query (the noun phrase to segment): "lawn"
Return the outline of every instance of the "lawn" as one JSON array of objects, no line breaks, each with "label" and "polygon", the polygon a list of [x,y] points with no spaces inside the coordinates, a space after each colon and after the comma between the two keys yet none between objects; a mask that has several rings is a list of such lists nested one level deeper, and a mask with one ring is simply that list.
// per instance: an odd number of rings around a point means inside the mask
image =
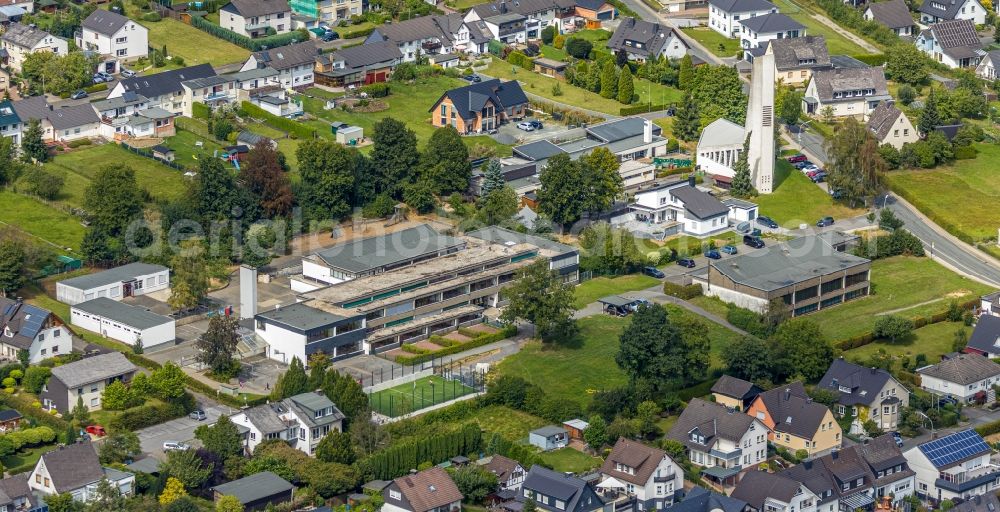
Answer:
[{"label": "lawn", "polygon": [[[551,100],[609,114],[618,115],[623,105],[616,100],[605,98],[597,94],[572,85],[564,81],[512,66],[504,61],[494,59],[484,74],[506,80],[517,79],[521,84],[525,91]],[[667,104],[680,102],[683,98],[683,93],[679,89],[637,78],[634,81],[634,89],[638,99],[632,104]],[[553,86],[558,83],[562,93],[559,97],[552,93]]]},{"label": "lawn", "polygon": [[862,334],[872,329],[878,314],[893,311],[896,315],[912,318],[919,316],[928,316],[946,310],[951,300],[965,301],[989,292],[991,288],[952,272],[929,258],[899,256],[872,262],[871,272],[872,296],[854,300],[838,306],[809,315],[809,319],[817,322],[829,340],[834,342]]},{"label": "lawn", "polygon": [[489,406],[477,410],[471,417],[471,421],[475,421],[483,430],[498,433],[506,439],[513,441],[526,440],[530,431],[541,427],[550,424],[548,421],[525,412],[502,406]]},{"label": "lawn", "polygon": [[409,383],[403,384],[376,392],[369,395],[370,403],[373,410],[390,417],[396,417],[475,392],[474,389],[455,380],[447,380],[437,375],[430,375]]},{"label": "lawn", "polygon": [[706,27],[690,27],[681,29],[684,33],[699,42],[714,54],[720,57],[732,57],[738,54],[742,49],[740,45],[740,40],[735,38],[728,38],[713,29]]},{"label": "lawn", "polygon": [[158,22],[139,22],[149,29],[149,47],[160,49],[163,44],[167,46],[168,54],[183,57],[186,66],[207,63],[215,65],[229,64],[246,60],[250,53],[249,51],[177,20],[165,18]]},{"label": "lawn", "polygon": [[806,27],[806,33],[813,36],[821,35],[825,37],[830,55],[858,55],[871,53],[811,16],[811,12],[803,8],[791,0],[776,0],[775,4],[781,13],[785,14],[794,19]]},{"label": "lawn", "polygon": [[[567,39],[572,38],[579,38],[595,43],[606,41],[611,37],[612,33],[603,29],[584,29],[586,30],[581,30],[566,36]],[[594,45],[598,48],[603,48],[603,45]]]},{"label": "lawn", "polygon": [[955,332],[963,328],[967,334],[971,334],[971,328],[965,326],[960,322],[950,322],[946,321],[928,325],[915,330],[909,338],[892,343],[886,342],[877,342],[844,352],[846,357],[853,358],[858,358],[864,363],[879,350],[884,349],[889,355],[913,358],[917,354],[925,354],[929,362],[939,361],[941,355],[952,352],[952,344]]},{"label": "lawn", "polygon": [[978,156],[974,159],[957,161],[950,165],[930,170],[906,170],[892,171],[886,175],[891,188],[955,235],[980,240],[997,235],[997,228],[1000,224],[1000,210],[996,206],[1000,201],[1000,182],[997,178],[997,162],[1000,158],[1000,146],[992,144],[977,144]]},{"label": "lawn", "polygon": [[540,460],[545,464],[552,467],[556,471],[571,473],[582,473],[598,467],[603,463],[602,459],[585,454],[573,448],[568,447],[539,454]]},{"label": "lawn", "polygon": [[181,172],[149,158],[137,155],[115,144],[110,143],[91,147],[83,148],[59,155],[44,165],[46,169],[64,176],[68,186],[64,186],[65,202],[74,206],[82,206],[84,190],[100,169],[108,165],[117,164],[126,165],[135,171],[138,186],[148,191],[154,199],[175,200],[183,196],[187,189],[187,182]]},{"label": "lawn", "polygon": [[20,450],[10,455],[0,458],[0,462],[6,470],[15,470],[21,473],[31,471],[37,462],[43,454],[58,448],[58,444],[49,444]]},{"label": "lawn", "polygon": [[[200,158],[211,158],[216,150],[221,150],[221,145],[211,140],[190,131],[178,129],[175,136],[165,139],[164,144],[175,151],[175,162],[184,166],[198,166]],[[200,141],[203,145],[200,147],[195,144]]]},{"label": "lawn", "polygon": [[558,49],[553,46],[547,45],[542,45],[540,48],[541,55],[543,57],[559,61],[563,61],[567,60],[568,55],[566,51],[562,49]]},{"label": "lawn", "polygon": [[5,190],[0,190],[0,223],[11,225],[39,239],[43,242],[63,248],[69,248],[73,251],[79,251],[84,236],[85,230],[79,219],[33,198]]},{"label": "lawn", "polygon": [[797,228],[802,222],[811,225],[824,216],[832,216],[835,220],[861,215],[864,211],[851,208],[834,200],[830,195],[818,187],[807,177],[793,168],[785,159],[779,158],[776,164],[774,180],[775,188],[772,194],[762,194],[753,199],[759,206],[760,214],[771,218],[781,225],[788,228]]},{"label": "lawn", "polygon": [[575,296],[574,307],[580,309],[602,297],[618,294],[629,291],[642,290],[660,284],[659,279],[640,274],[632,274],[613,278],[603,277],[593,278],[575,288]]}]

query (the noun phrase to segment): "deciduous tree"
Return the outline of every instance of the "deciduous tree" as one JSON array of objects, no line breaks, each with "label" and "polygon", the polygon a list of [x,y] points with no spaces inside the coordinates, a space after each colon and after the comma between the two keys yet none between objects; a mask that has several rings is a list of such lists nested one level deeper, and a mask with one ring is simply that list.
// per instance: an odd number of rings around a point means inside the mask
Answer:
[{"label": "deciduous tree", "polygon": [[349,201],[352,188],[355,182],[355,169],[359,161],[355,150],[325,139],[315,139],[302,143],[297,152],[297,156],[302,183],[299,199],[305,218],[314,222],[340,219],[349,213],[351,205]]},{"label": "deciduous tree", "polygon": [[686,335],[678,325],[670,318],[666,309],[662,305],[654,304],[650,306],[640,306],[639,310],[633,314],[633,319],[620,336],[620,348],[614,360],[630,379],[632,383],[644,382],[659,391],[666,391],[680,388],[691,384],[704,374],[708,364],[707,356],[708,352],[707,340],[698,336]]},{"label": "deciduous tree", "polygon": [[498,482],[495,474],[477,465],[466,465],[455,470],[451,475],[452,478],[459,490],[468,502],[473,503],[482,503],[485,498],[496,490]]},{"label": "deciduous tree", "polygon": [[873,334],[879,338],[888,339],[891,343],[910,335],[914,328],[914,324],[912,320],[904,317],[893,315],[885,315],[877,318],[873,330]]},{"label": "deciduous tree", "polygon": [[549,263],[545,260],[539,260],[517,271],[518,277],[511,286],[504,290],[509,303],[500,316],[505,322],[525,321],[533,324],[542,340],[546,342],[559,342],[571,340],[575,337],[577,330],[575,322],[572,317],[573,309],[573,289],[561,281],[557,275],[549,269]]},{"label": "deciduous tree", "polygon": [[170,488],[169,478],[177,479],[182,485],[182,489],[196,489],[202,486],[212,473],[212,468],[204,466],[202,460],[194,450],[174,450],[167,453],[167,459],[159,465],[161,472],[169,476],[166,488]]},{"label": "deciduous tree", "polygon": [[833,136],[826,142],[828,182],[831,189],[840,191],[842,196],[853,203],[860,201],[864,203],[867,199],[880,193],[883,188],[882,177],[887,168],[878,148],[878,143],[873,134],[863,125],[853,118],[847,118]]},{"label": "deciduous tree", "polygon": [[583,433],[584,439],[591,448],[595,450],[599,450],[608,443],[607,430],[607,424],[602,416],[596,414],[589,417],[588,425]]},{"label": "deciduous tree", "polygon": [[244,452],[242,438],[238,429],[228,416],[222,415],[216,423],[212,426],[202,425],[195,430],[195,437],[201,441],[205,449],[217,455],[220,459],[224,460],[230,457],[242,454]]},{"label": "deciduous tree", "polygon": [[0,295],[6,297],[15,292],[23,286],[26,278],[25,273],[25,269],[26,255],[23,243],[18,240],[8,239],[4,240],[0,240]]},{"label": "deciduous tree", "polygon": [[353,442],[350,434],[337,431],[332,431],[322,438],[317,446],[315,455],[319,460],[350,465],[357,458],[353,448]]},{"label": "deciduous tree", "polygon": [[239,371],[240,365],[235,359],[236,347],[239,340],[238,327],[238,322],[235,316],[215,315],[210,319],[207,331],[200,336],[196,344],[199,352],[196,356],[196,360],[210,368],[216,376],[231,377]]},{"label": "deciduous tree", "polygon": [[216,502],[215,511],[218,512],[244,512],[244,507],[237,497],[230,495],[220,497]]},{"label": "deciduous tree", "polygon": [[769,381],[773,380],[773,370],[772,347],[770,343],[754,336],[744,336],[724,347],[722,356],[727,368],[727,375],[753,382]]},{"label": "deciduous tree", "polygon": [[263,211],[268,218],[285,216],[290,213],[293,203],[293,194],[289,180],[282,167],[278,152],[269,139],[255,145],[248,153],[246,160],[241,163],[239,176],[240,180],[258,200]]},{"label": "deciduous tree", "polygon": [[162,493],[159,495],[158,500],[161,505],[168,505],[179,499],[188,495],[180,479],[173,477],[168,477]]},{"label": "deciduous tree", "polygon": [[386,117],[375,124],[372,137],[373,143],[373,148],[370,154],[371,162],[375,177],[375,194],[388,193],[397,199],[401,197],[404,184],[413,180],[415,171],[418,167],[419,157],[415,134],[400,121],[391,117]]},{"label": "deciduous tree", "polygon": [[885,53],[886,59],[885,70],[887,76],[898,82],[911,85],[919,85],[927,80],[928,76],[924,53],[913,44],[897,44],[888,48]]},{"label": "deciduous tree", "polygon": [[204,248],[200,239],[191,239],[181,242],[180,249],[171,259],[171,267],[173,271],[171,293],[168,302],[174,309],[187,309],[198,305],[207,293],[209,284],[208,279],[208,271]]},{"label": "deciduous tree", "polygon": [[494,190],[480,199],[476,218],[485,225],[495,225],[500,224],[514,216],[518,211],[518,200],[516,192],[509,186],[505,186]]},{"label": "deciduous tree", "polygon": [[106,464],[121,463],[134,458],[141,453],[140,441],[137,434],[128,430],[118,429],[111,432],[100,447],[99,456],[102,464]]},{"label": "deciduous tree", "polygon": [[466,191],[471,177],[471,168],[468,149],[456,129],[450,126],[446,126],[435,130],[428,141],[425,150],[421,156],[421,177],[431,183],[435,194],[445,194],[453,191],[462,192]]},{"label": "deciduous tree", "polygon": [[800,375],[808,380],[817,380],[825,373],[834,357],[834,350],[826,339],[818,325],[810,320],[796,318],[787,321],[780,325],[773,336],[776,343],[776,364],[784,376]]},{"label": "deciduous tree", "polygon": [[692,89],[695,99],[698,103],[702,126],[706,125],[719,118],[725,118],[739,125],[744,124],[746,115],[747,97],[743,92],[743,83],[735,67],[704,65],[698,67],[695,72],[696,77],[694,83],[698,85]]}]

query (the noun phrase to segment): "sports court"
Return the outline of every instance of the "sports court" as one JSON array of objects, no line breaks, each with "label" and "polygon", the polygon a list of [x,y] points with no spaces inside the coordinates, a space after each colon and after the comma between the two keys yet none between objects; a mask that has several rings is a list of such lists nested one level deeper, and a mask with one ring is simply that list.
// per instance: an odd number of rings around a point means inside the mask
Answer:
[{"label": "sports court", "polygon": [[430,375],[416,380],[370,394],[370,404],[374,411],[389,417],[395,417],[412,412],[476,392],[475,389],[456,379],[446,379],[439,375]]}]

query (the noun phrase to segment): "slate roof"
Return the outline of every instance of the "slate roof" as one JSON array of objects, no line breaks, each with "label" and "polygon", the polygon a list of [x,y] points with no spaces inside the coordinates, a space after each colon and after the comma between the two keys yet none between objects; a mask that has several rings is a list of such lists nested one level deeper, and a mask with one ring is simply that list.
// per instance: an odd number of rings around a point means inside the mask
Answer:
[{"label": "slate roof", "polygon": [[974,22],[969,19],[957,19],[938,22],[921,33],[924,38],[929,35],[940,45],[943,52],[954,59],[972,58],[978,56],[983,55],[982,44],[976,32]]},{"label": "slate roof", "polygon": [[305,41],[260,51],[253,54],[259,67],[270,67],[279,71],[292,68],[298,66],[315,63],[315,57],[321,53],[314,40]]},{"label": "slate roof", "polygon": [[122,15],[109,10],[97,9],[86,18],[82,23],[82,27],[93,31],[103,35],[112,36],[128,23],[129,19]]},{"label": "slate roof", "polygon": [[742,512],[748,508],[747,502],[696,486],[689,491],[680,502],[668,507],[669,512]]},{"label": "slate roof", "polygon": [[981,315],[966,346],[989,353],[996,353],[1000,352],[1000,317],[991,315]]},{"label": "slate roof", "polygon": [[94,382],[135,372],[137,368],[121,353],[116,351],[85,358],[74,362],[52,368],[52,377],[58,378],[65,386],[71,390]]},{"label": "slate roof", "polygon": [[789,504],[798,491],[800,486],[799,482],[787,477],[782,473],[773,473],[758,471],[748,471],[739,482],[729,497],[746,502],[758,510],[764,510],[765,501],[770,498]]},{"label": "slate roof", "polygon": [[[566,503],[565,511],[576,511],[579,501],[588,484],[583,480],[574,476],[555,471],[536,465],[531,467],[522,485],[522,489],[532,490],[559,500]],[[518,494],[518,501],[524,501],[523,493]]]},{"label": "slate roof", "polygon": [[811,439],[818,430],[829,409],[823,405],[812,401],[807,394],[801,382],[795,382],[784,386],[780,386],[760,394],[756,400],[761,400],[775,424],[774,431],[793,435],[807,439]]},{"label": "slate roof", "polygon": [[[41,460],[48,472],[53,486],[57,493],[66,493],[99,481],[105,476],[94,447],[88,442],[81,442],[47,452],[41,456]],[[62,368],[68,365],[52,369]]]},{"label": "slate roof", "polygon": [[21,473],[6,478],[0,479],[0,505],[11,505],[16,499],[25,498],[30,504],[29,510],[38,505],[38,499],[32,492],[28,484],[27,479],[30,473]]},{"label": "slate roof", "polygon": [[383,39],[397,44],[426,39],[437,39],[443,42],[451,42],[462,23],[462,16],[458,13],[449,15],[423,16],[396,23],[387,24],[376,27],[376,31],[381,35]]},{"label": "slate roof", "polygon": [[330,266],[350,272],[361,273],[427,254],[434,253],[450,248],[463,246],[465,241],[439,233],[428,224],[421,224],[413,227],[387,234],[352,240],[315,253],[317,257]]},{"label": "slate roof", "polygon": [[446,91],[434,104],[430,111],[436,110],[441,101],[445,98],[449,98],[463,119],[473,119],[486,104],[487,100],[492,101],[500,111],[514,106],[528,103],[528,99],[517,80],[502,82],[498,79],[492,79]]},{"label": "slate roof", "polygon": [[[284,404],[295,411],[298,417],[306,423],[309,428],[326,425],[342,420],[346,417],[327,396],[320,392],[308,392],[296,395],[282,401]],[[317,418],[314,414],[319,411],[323,411],[329,409],[333,409],[330,413]]]},{"label": "slate roof", "polygon": [[870,3],[868,7],[872,14],[872,18],[879,23],[891,29],[897,29],[914,26],[915,24],[905,0],[890,0],[885,2],[878,2]]},{"label": "slate roof", "polygon": [[0,338],[3,342],[17,347],[21,349],[29,349],[34,339],[52,313],[49,311],[30,304],[24,304],[8,298],[0,297]]},{"label": "slate roof", "polygon": [[13,102],[12,106],[19,118],[26,122],[33,119],[40,120],[48,120],[56,131],[69,129],[100,122],[100,118],[92,105],[88,103],[55,108],[47,103],[45,95],[27,98]]},{"label": "slate roof", "polygon": [[302,332],[330,325],[347,317],[326,312],[311,306],[306,302],[302,302],[263,311],[258,313],[258,317],[269,320],[274,323],[286,326]]},{"label": "slate roof", "polygon": [[491,460],[486,464],[482,466],[485,470],[490,472],[497,476],[498,482],[503,483],[507,481],[519,465],[517,461],[498,454],[499,455],[493,455]]},{"label": "slate roof", "polygon": [[402,58],[402,54],[396,44],[388,41],[382,41],[365,44],[337,50],[330,54],[330,60],[343,60],[347,68],[352,69],[363,68],[369,66],[393,61]]},{"label": "slate roof", "polygon": [[[659,54],[666,43],[675,36],[673,28],[639,19],[627,17],[621,20],[619,25],[607,43],[607,47],[614,51],[623,50],[629,53],[645,57]],[[642,48],[626,45],[626,41],[633,41],[642,43]],[[683,44],[687,47],[687,43]]]},{"label": "slate roof", "polygon": [[11,101],[7,100],[0,101],[0,125],[16,125],[22,122],[16,112]]},{"label": "slate roof", "polygon": [[690,186],[682,186],[674,189],[670,190],[670,194],[680,199],[684,204],[686,212],[697,218],[702,220],[728,214],[729,209],[713,196],[694,187]]},{"label": "slate roof", "polygon": [[[830,495],[819,503],[856,494],[870,488],[875,480],[875,476],[855,445],[841,450],[836,451],[819,458],[808,460],[781,473],[781,474],[802,484],[819,496],[823,496],[829,491]],[[838,482],[854,480],[864,478],[863,485],[844,491]]]},{"label": "slate roof", "polygon": [[105,297],[100,297],[71,306],[73,308],[91,314],[107,318],[133,328],[142,330],[173,322],[172,318],[154,313],[144,308],[124,303]]},{"label": "slate roof", "polygon": [[[949,20],[954,20],[966,0],[924,0],[918,9],[919,12],[925,13],[940,19]],[[931,4],[939,4],[944,6],[944,9],[938,9]],[[982,8],[981,3],[979,8]]]},{"label": "slate roof", "polygon": [[856,448],[866,462],[874,472],[882,471],[900,465],[905,466],[902,472],[884,476],[876,481],[876,485],[881,485],[887,482],[895,481],[912,475],[913,471],[908,468],[906,460],[891,434],[884,434],[860,445],[856,445]]},{"label": "slate roof", "polygon": [[[754,418],[739,411],[735,411],[725,406],[697,398],[693,398],[682,412],[680,416],[667,435],[671,439],[678,441],[689,447],[703,452],[713,448],[718,439],[725,439],[738,444],[754,422]],[[690,433],[696,428],[705,439],[704,445],[691,440]]]},{"label": "slate roof", "polygon": [[1000,376],[1000,365],[983,356],[976,354],[960,354],[955,357],[943,361],[937,364],[918,369],[917,373],[965,386],[992,377]]},{"label": "slate roof", "polygon": [[722,375],[711,388],[711,392],[738,399],[745,399],[751,394],[755,395],[762,391],[759,387],[752,383],[738,378],[727,375]]},{"label": "slate roof", "polygon": [[870,89],[874,89],[875,93],[866,97],[868,101],[883,95],[888,100],[889,94],[883,68],[867,66],[863,68],[842,68],[830,70],[816,70],[811,79],[815,81],[817,93],[821,102],[842,101],[858,101],[857,97],[834,99],[833,93],[838,92]]},{"label": "slate roof", "polygon": [[445,469],[437,466],[414,474],[401,477],[394,480],[394,484],[398,487],[403,496],[410,505],[411,512],[424,512],[448,505],[457,501],[461,501],[464,497]]},{"label": "slate roof", "polygon": [[996,494],[988,492],[984,494],[971,496],[961,503],[954,506],[951,510],[955,512],[997,512],[1000,508],[1000,501]]},{"label": "slate roof", "polygon": [[29,50],[34,48],[38,44],[47,37],[54,37],[49,33],[36,27],[33,27],[19,23],[11,23],[0,38],[1,40]]},{"label": "slate roof", "polygon": [[778,13],[771,13],[761,16],[757,16],[739,21],[739,23],[748,29],[759,34],[764,34],[800,30],[805,29],[805,26],[786,15],[780,12]]},{"label": "slate roof", "polygon": [[16,420],[22,418],[21,414],[17,410],[13,409],[5,409],[0,411],[0,422],[6,422]]},{"label": "slate roof", "polygon": [[550,437],[558,435],[566,435],[567,433],[566,429],[560,426],[552,425],[547,425],[534,430],[530,431],[530,435],[531,434],[539,435],[545,437]]},{"label": "slate roof", "polygon": [[718,271],[737,283],[757,289],[767,291],[778,290],[815,277],[845,270],[866,264],[869,260],[844,252],[836,251],[820,237],[806,236],[780,244],[769,245],[750,256],[744,254],[722,260],[714,260],[709,264]]},{"label": "slate roof", "polygon": [[287,481],[270,471],[265,471],[219,485],[212,488],[216,493],[236,497],[243,505],[284,493],[290,493],[294,486]]},{"label": "slate roof", "polygon": [[[640,486],[644,486],[648,481],[666,455],[665,451],[623,438],[619,438],[611,452],[605,460],[601,468],[601,473],[613,478]],[[633,469],[632,473],[615,470],[617,463]]]},{"label": "slate roof", "polygon": [[767,0],[710,0],[709,4],[728,13],[738,13],[755,11],[776,10],[776,6]]},{"label": "slate roof", "polygon": [[832,66],[824,36],[811,36],[777,39],[768,42],[774,56],[775,66],[778,71],[807,68],[823,68]]},{"label": "slate roof", "polygon": [[59,283],[64,285],[82,290],[87,290],[127,280],[131,280],[138,276],[142,276],[164,271],[169,269],[165,266],[143,263],[131,263],[129,264],[117,267],[100,272],[81,276],[61,281]]},{"label": "slate roof", "polygon": [[868,129],[874,134],[879,141],[885,140],[899,116],[904,115],[901,110],[895,107],[892,102],[881,102],[870,115],[867,125]]},{"label": "slate roof", "polygon": [[483,19],[493,16],[510,12],[514,12],[527,16],[555,9],[566,9],[574,7],[577,3],[573,0],[518,0],[515,2],[508,1],[497,3],[488,3],[476,5],[472,9]]},{"label": "slate roof", "polygon": [[210,64],[206,63],[144,76],[138,76],[122,80],[120,83],[125,91],[133,92],[151,98],[166,94],[171,94],[183,91],[182,82],[194,79],[214,76],[216,73]]},{"label": "slate roof", "polygon": [[225,9],[231,6],[237,14],[245,18],[272,15],[270,14],[289,13],[291,9],[287,0],[232,0],[221,9]]},{"label": "slate roof", "polygon": [[[863,405],[868,406],[880,399],[878,395],[892,377],[886,370],[864,367],[847,361],[842,358],[838,358],[833,361],[827,371],[818,383],[817,387],[836,393],[839,397],[838,403],[846,406]],[[841,387],[849,388],[850,392],[840,391]]]},{"label": "slate roof", "polygon": [[559,154],[566,153],[560,147],[548,140],[543,139],[516,146],[513,151],[518,155],[530,160],[535,161],[543,160]]}]

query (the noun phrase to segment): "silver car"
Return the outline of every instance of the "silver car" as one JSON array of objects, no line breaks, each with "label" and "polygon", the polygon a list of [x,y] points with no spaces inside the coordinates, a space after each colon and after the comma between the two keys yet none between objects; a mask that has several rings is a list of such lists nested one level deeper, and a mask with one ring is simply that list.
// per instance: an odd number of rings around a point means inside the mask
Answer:
[{"label": "silver car", "polygon": [[163,443],[163,452],[174,451],[185,451],[190,449],[190,446],[184,443],[173,441],[168,441]]}]

